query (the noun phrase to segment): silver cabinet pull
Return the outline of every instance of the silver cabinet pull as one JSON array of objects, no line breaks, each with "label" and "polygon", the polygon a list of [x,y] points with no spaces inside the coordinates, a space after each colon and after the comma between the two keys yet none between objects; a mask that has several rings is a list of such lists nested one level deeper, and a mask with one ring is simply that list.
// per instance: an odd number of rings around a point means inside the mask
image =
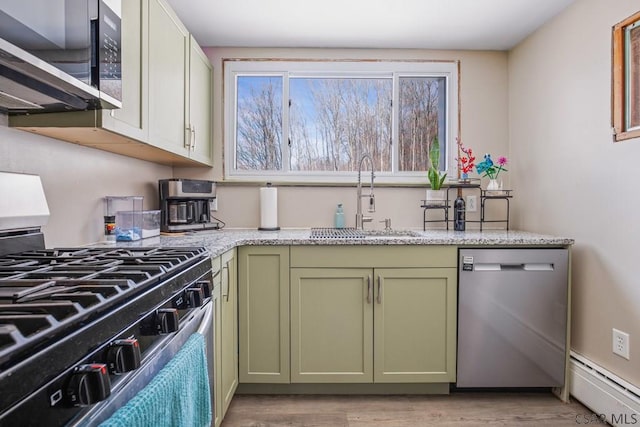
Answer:
[{"label": "silver cabinet pull", "polygon": [[379,275],[378,278],[377,300],[377,303],[380,304],[382,303],[382,296],[381,291],[382,293],[382,285],[383,279],[381,275]]},{"label": "silver cabinet pull", "polygon": [[195,150],[196,146],[196,129],[195,125],[192,125],[191,131],[192,133],[192,142],[191,149],[194,150]]},{"label": "silver cabinet pull", "polygon": [[367,303],[370,304],[372,303],[372,283],[371,276],[368,276],[367,279]]},{"label": "silver cabinet pull", "polygon": [[189,134],[185,135],[184,147],[191,150],[192,138],[193,133],[192,130],[190,123],[187,127],[186,125],[185,131]]},{"label": "silver cabinet pull", "polygon": [[226,279],[227,277],[226,284],[226,291],[223,296],[224,297],[226,302],[230,301],[229,300],[230,286],[230,278],[228,265],[226,265],[222,268],[225,270],[226,270]]}]

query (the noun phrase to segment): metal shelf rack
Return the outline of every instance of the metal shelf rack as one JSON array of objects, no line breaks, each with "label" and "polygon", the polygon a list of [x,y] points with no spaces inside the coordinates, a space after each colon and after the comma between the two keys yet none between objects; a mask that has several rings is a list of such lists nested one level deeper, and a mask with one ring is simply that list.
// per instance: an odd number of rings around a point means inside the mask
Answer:
[{"label": "metal shelf rack", "polygon": [[[512,197],[512,190],[482,190],[479,183],[448,183],[446,190],[446,200],[442,203],[427,204],[427,200],[422,200],[420,207],[423,208],[423,230],[426,230],[426,223],[445,223],[447,231],[449,228],[449,223],[453,221],[449,219],[450,198],[449,193],[450,189],[463,190],[465,189],[480,190],[480,220],[470,220],[468,219],[464,222],[471,223],[480,223],[480,231],[482,231],[484,223],[505,223],[507,231],[509,228],[509,223],[510,205],[509,201]],[[489,220],[485,218],[485,210],[486,202],[490,200],[505,200],[507,206],[506,219]],[[444,215],[444,219],[427,219],[427,212],[431,210],[443,210]]]},{"label": "metal shelf rack", "polygon": [[[483,223],[506,223],[506,230],[509,230],[510,204],[510,200],[513,196],[512,195],[512,190],[481,190],[481,196],[480,200],[481,208],[480,231],[482,231]],[[504,200],[506,203],[506,219],[500,220],[489,220],[485,219],[485,203],[490,200]]]}]

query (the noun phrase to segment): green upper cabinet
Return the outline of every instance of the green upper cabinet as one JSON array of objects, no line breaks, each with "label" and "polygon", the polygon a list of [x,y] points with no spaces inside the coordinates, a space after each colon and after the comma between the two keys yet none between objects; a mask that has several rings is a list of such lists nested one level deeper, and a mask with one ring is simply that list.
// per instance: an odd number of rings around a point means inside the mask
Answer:
[{"label": "green upper cabinet", "polygon": [[200,48],[165,0],[128,0],[122,2],[122,109],[9,116],[10,126],[74,143],[157,163],[178,166],[212,166],[212,67]]},{"label": "green upper cabinet", "polygon": [[212,164],[211,133],[211,74],[211,67],[207,58],[187,30],[164,0],[149,0],[149,142],[171,152],[208,165]]},{"label": "green upper cabinet", "polygon": [[187,118],[185,113],[187,109],[189,38],[189,34],[187,30],[167,4],[162,0],[149,0],[149,25],[148,29],[149,55],[148,80],[149,84],[149,139],[150,143],[185,157],[189,156],[189,147],[190,135],[187,129]]},{"label": "green upper cabinet", "polygon": [[204,164],[211,165],[213,160],[212,147],[213,96],[212,89],[212,67],[209,60],[194,38],[190,35],[189,46],[189,95],[187,115],[187,121],[190,134],[190,158]]},{"label": "green upper cabinet", "polygon": [[238,249],[239,327],[239,369],[240,383],[290,383],[289,306],[289,246],[245,246]]},{"label": "green upper cabinet", "polygon": [[145,125],[146,98],[147,94],[146,81],[142,77],[146,67],[143,58],[143,45],[144,33],[143,28],[144,10],[142,0],[133,0],[122,2],[122,25],[121,30],[122,50],[121,54],[122,80],[122,108],[118,109],[101,111],[103,127],[119,134],[141,141],[147,141],[147,129]]}]

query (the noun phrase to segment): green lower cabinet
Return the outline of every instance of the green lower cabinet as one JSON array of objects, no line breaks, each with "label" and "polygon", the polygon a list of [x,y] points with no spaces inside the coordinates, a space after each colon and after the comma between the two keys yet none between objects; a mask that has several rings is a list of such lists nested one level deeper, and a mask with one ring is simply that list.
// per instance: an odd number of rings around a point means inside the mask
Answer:
[{"label": "green lower cabinet", "polygon": [[374,383],[446,382],[455,382],[456,360],[456,268],[399,268],[397,269],[375,269],[374,348]]},{"label": "green lower cabinet", "polygon": [[219,408],[223,417],[227,410],[233,397],[238,384],[238,305],[237,282],[237,267],[236,250],[233,249],[221,255],[221,352],[221,404]]},{"label": "green lower cabinet", "polygon": [[438,383],[455,382],[456,332],[456,268],[379,268],[375,269],[343,268],[291,268],[291,383]]},{"label": "green lower cabinet", "polygon": [[290,383],[289,314],[289,246],[245,246],[238,249],[239,317],[239,383]]},{"label": "green lower cabinet", "polygon": [[215,427],[220,427],[224,415],[222,410],[223,406],[222,385],[222,321],[221,274],[221,264],[220,257],[212,258],[212,266],[213,282],[212,286],[213,294],[215,315],[214,326],[215,343],[214,344],[214,393],[213,408],[214,416],[211,424]]},{"label": "green lower cabinet", "polygon": [[369,383],[373,381],[373,317],[372,270],[339,268],[331,269],[307,268],[292,268],[291,273],[291,383]]}]

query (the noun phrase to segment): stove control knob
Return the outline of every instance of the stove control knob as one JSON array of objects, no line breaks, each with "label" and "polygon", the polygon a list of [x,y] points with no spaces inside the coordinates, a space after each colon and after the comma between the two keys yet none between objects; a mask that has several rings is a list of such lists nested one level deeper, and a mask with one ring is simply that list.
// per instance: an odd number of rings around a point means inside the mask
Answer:
[{"label": "stove control knob", "polygon": [[211,296],[211,283],[208,281],[200,281],[196,283],[196,286],[198,286],[202,288],[204,295],[205,298],[210,298]]},{"label": "stove control knob", "polygon": [[123,339],[112,342],[107,351],[107,362],[109,370],[112,374],[119,375],[136,369],[140,366],[141,360],[141,354],[138,340],[134,338],[129,339]]},{"label": "stove control knob", "polygon": [[156,330],[158,334],[168,334],[177,331],[179,327],[179,323],[178,310],[171,308],[165,309],[158,309],[155,318],[155,322]]},{"label": "stove control knob", "polygon": [[201,286],[194,287],[186,289],[186,295],[188,307],[193,308],[202,306],[204,298],[204,292]]},{"label": "stove control knob", "polygon": [[106,364],[93,363],[77,366],[72,373],[66,389],[66,397],[69,403],[74,406],[87,406],[103,400],[109,397],[111,393],[111,386]]},{"label": "stove control knob", "polygon": [[168,334],[177,331],[179,328],[179,317],[177,308],[161,308],[143,319],[140,325],[140,334],[146,336],[152,336],[162,334]]}]

